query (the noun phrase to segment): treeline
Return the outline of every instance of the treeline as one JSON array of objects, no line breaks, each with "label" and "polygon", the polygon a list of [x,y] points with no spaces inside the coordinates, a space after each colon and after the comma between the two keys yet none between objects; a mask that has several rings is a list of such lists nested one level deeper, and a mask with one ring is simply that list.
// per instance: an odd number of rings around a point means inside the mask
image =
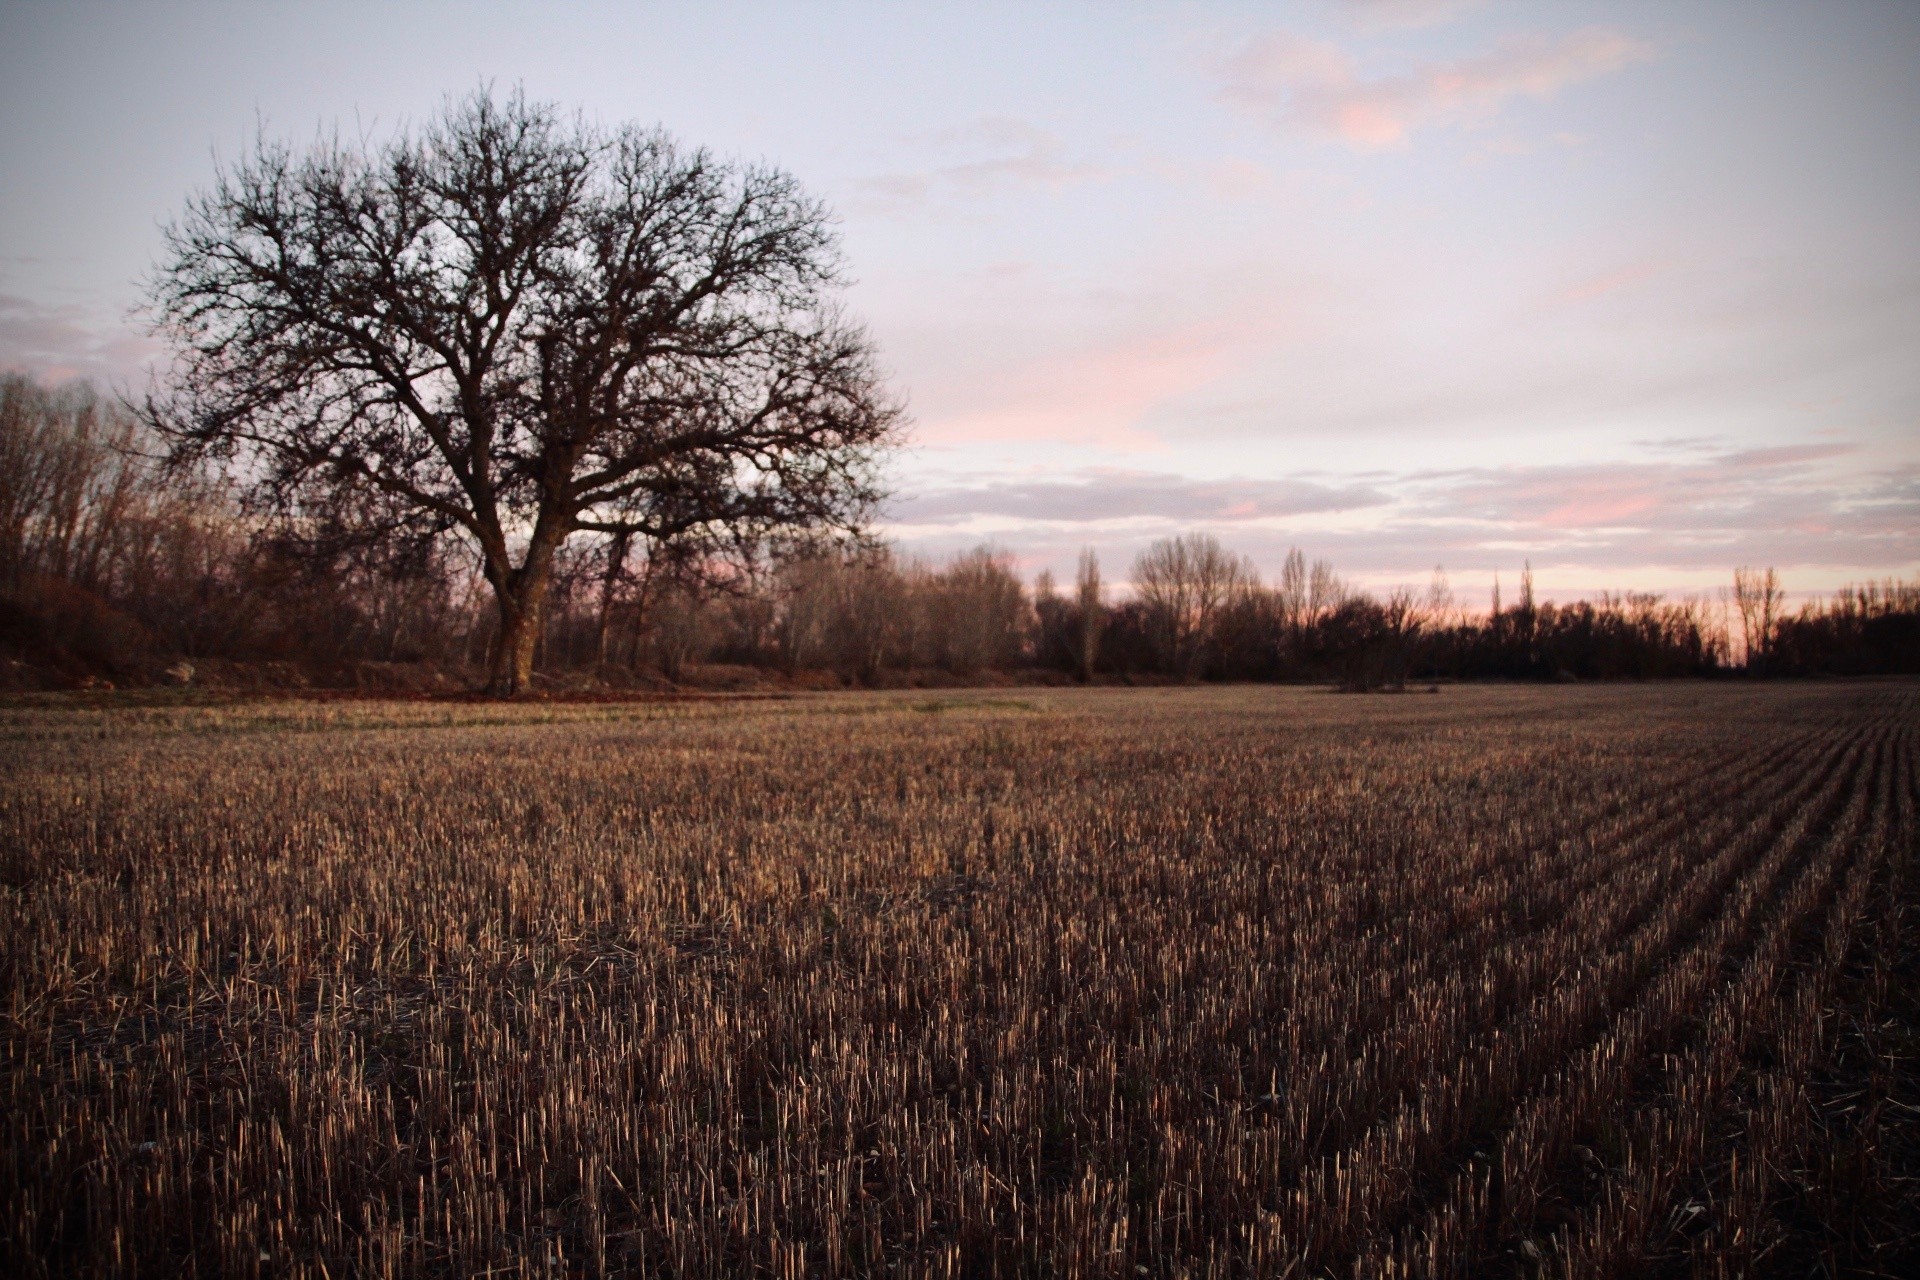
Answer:
[{"label": "treeline", "polygon": [[[872,544],[648,545],[617,537],[567,544],[559,558],[535,665],[546,682],[622,684],[735,677],[881,685],[1013,677],[1062,679],[1321,680],[1365,690],[1442,679],[1633,679],[1720,674],[1809,675],[1920,672],[1920,582],[1860,585],[1788,612],[1773,572],[1740,571],[1722,598],[1674,600],[1633,592],[1565,605],[1537,601],[1527,572],[1513,600],[1484,613],[1461,608],[1438,571],[1427,590],[1367,594],[1295,550],[1272,582],[1207,534],[1156,542],[1130,566],[1128,592],[1113,591],[1089,551],[1069,584],[1043,573],[1029,588],[1006,555],[981,548],[936,565]],[[313,545],[248,513],[218,475],[164,468],[134,414],[80,386],[51,390],[12,375],[0,380],[0,656],[12,686],[216,681],[461,686],[477,684],[499,635],[497,615],[476,562],[454,541]]]},{"label": "treeline", "polygon": [[359,663],[459,659],[447,640],[465,634],[476,602],[462,595],[463,576],[444,547],[354,548],[323,556],[289,538],[264,535],[216,474],[168,470],[158,462],[159,449],[133,414],[81,384],[50,391],[17,374],[0,377],[0,681],[12,684],[156,681],[210,663],[284,663],[304,677],[334,683]]}]

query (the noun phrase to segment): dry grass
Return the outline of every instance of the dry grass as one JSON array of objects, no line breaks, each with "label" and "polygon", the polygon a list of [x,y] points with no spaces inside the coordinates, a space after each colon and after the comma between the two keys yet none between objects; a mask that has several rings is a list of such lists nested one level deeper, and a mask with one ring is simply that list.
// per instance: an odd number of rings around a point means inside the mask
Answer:
[{"label": "dry grass", "polygon": [[5,966],[0,1052],[0,1250],[22,1274],[1484,1275],[1752,1271],[1785,1256],[1837,1266],[1896,1266],[1901,1189],[1886,1155],[1912,1094],[1884,1009],[1899,981],[1920,788],[1920,687],[1883,685],[1477,690],[1384,700],[1270,689],[878,695],[738,704],[506,707],[426,704],[21,708],[0,712],[0,960]]}]

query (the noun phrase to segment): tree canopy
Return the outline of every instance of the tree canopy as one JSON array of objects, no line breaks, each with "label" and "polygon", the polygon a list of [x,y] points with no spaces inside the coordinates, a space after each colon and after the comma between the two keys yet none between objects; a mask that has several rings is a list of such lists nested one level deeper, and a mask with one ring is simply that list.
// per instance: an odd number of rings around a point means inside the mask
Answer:
[{"label": "tree canopy", "polygon": [[874,463],[901,428],[901,406],[883,385],[870,338],[836,306],[844,271],[828,211],[777,168],[723,162],[648,128],[601,129],[542,104],[479,92],[376,147],[326,139],[302,151],[263,137],[167,230],[167,256],[151,284],[151,310],[178,357],[147,409],[182,461],[213,455],[233,462],[255,504],[310,539],[341,541],[465,536],[478,553],[501,612],[491,688],[510,694],[526,688],[555,551],[577,531],[658,539],[752,535],[794,526],[858,528],[879,496]]}]

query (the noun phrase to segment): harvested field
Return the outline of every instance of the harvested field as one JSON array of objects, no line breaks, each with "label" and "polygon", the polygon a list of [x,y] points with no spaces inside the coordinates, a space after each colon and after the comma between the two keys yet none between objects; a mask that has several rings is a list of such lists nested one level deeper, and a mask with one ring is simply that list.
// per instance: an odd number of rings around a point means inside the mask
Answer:
[{"label": "harvested field", "polygon": [[1267,688],[854,695],[776,702],[564,706],[370,704],[21,708],[0,713],[0,945],[5,981],[0,1050],[0,1250],[21,1275],[1386,1275],[1897,1274],[1914,1263],[1914,858],[1920,796],[1920,685],[1449,688],[1437,696],[1367,697]]}]

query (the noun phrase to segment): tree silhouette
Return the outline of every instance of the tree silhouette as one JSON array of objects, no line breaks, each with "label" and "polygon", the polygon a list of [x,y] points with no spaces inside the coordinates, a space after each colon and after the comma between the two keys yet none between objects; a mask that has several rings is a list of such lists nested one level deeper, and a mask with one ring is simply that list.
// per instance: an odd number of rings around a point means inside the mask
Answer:
[{"label": "tree silhouette", "polygon": [[150,293],[155,322],[180,353],[169,380],[148,399],[149,418],[172,437],[176,459],[232,458],[255,504],[320,542],[465,536],[477,550],[500,615],[489,689],[507,695],[527,689],[557,551],[578,531],[661,541],[800,525],[858,526],[878,497],[872,461],[896,433],[901,411],[881,386],[867,336],[834,310],[840,258],[825,210],[779,170],[728,164],[631,125],[607,132],[545,106],[483,92],[450,104],[430,125],[368,151],[332,140],[300,154],[265,139],[187,206]]}]

